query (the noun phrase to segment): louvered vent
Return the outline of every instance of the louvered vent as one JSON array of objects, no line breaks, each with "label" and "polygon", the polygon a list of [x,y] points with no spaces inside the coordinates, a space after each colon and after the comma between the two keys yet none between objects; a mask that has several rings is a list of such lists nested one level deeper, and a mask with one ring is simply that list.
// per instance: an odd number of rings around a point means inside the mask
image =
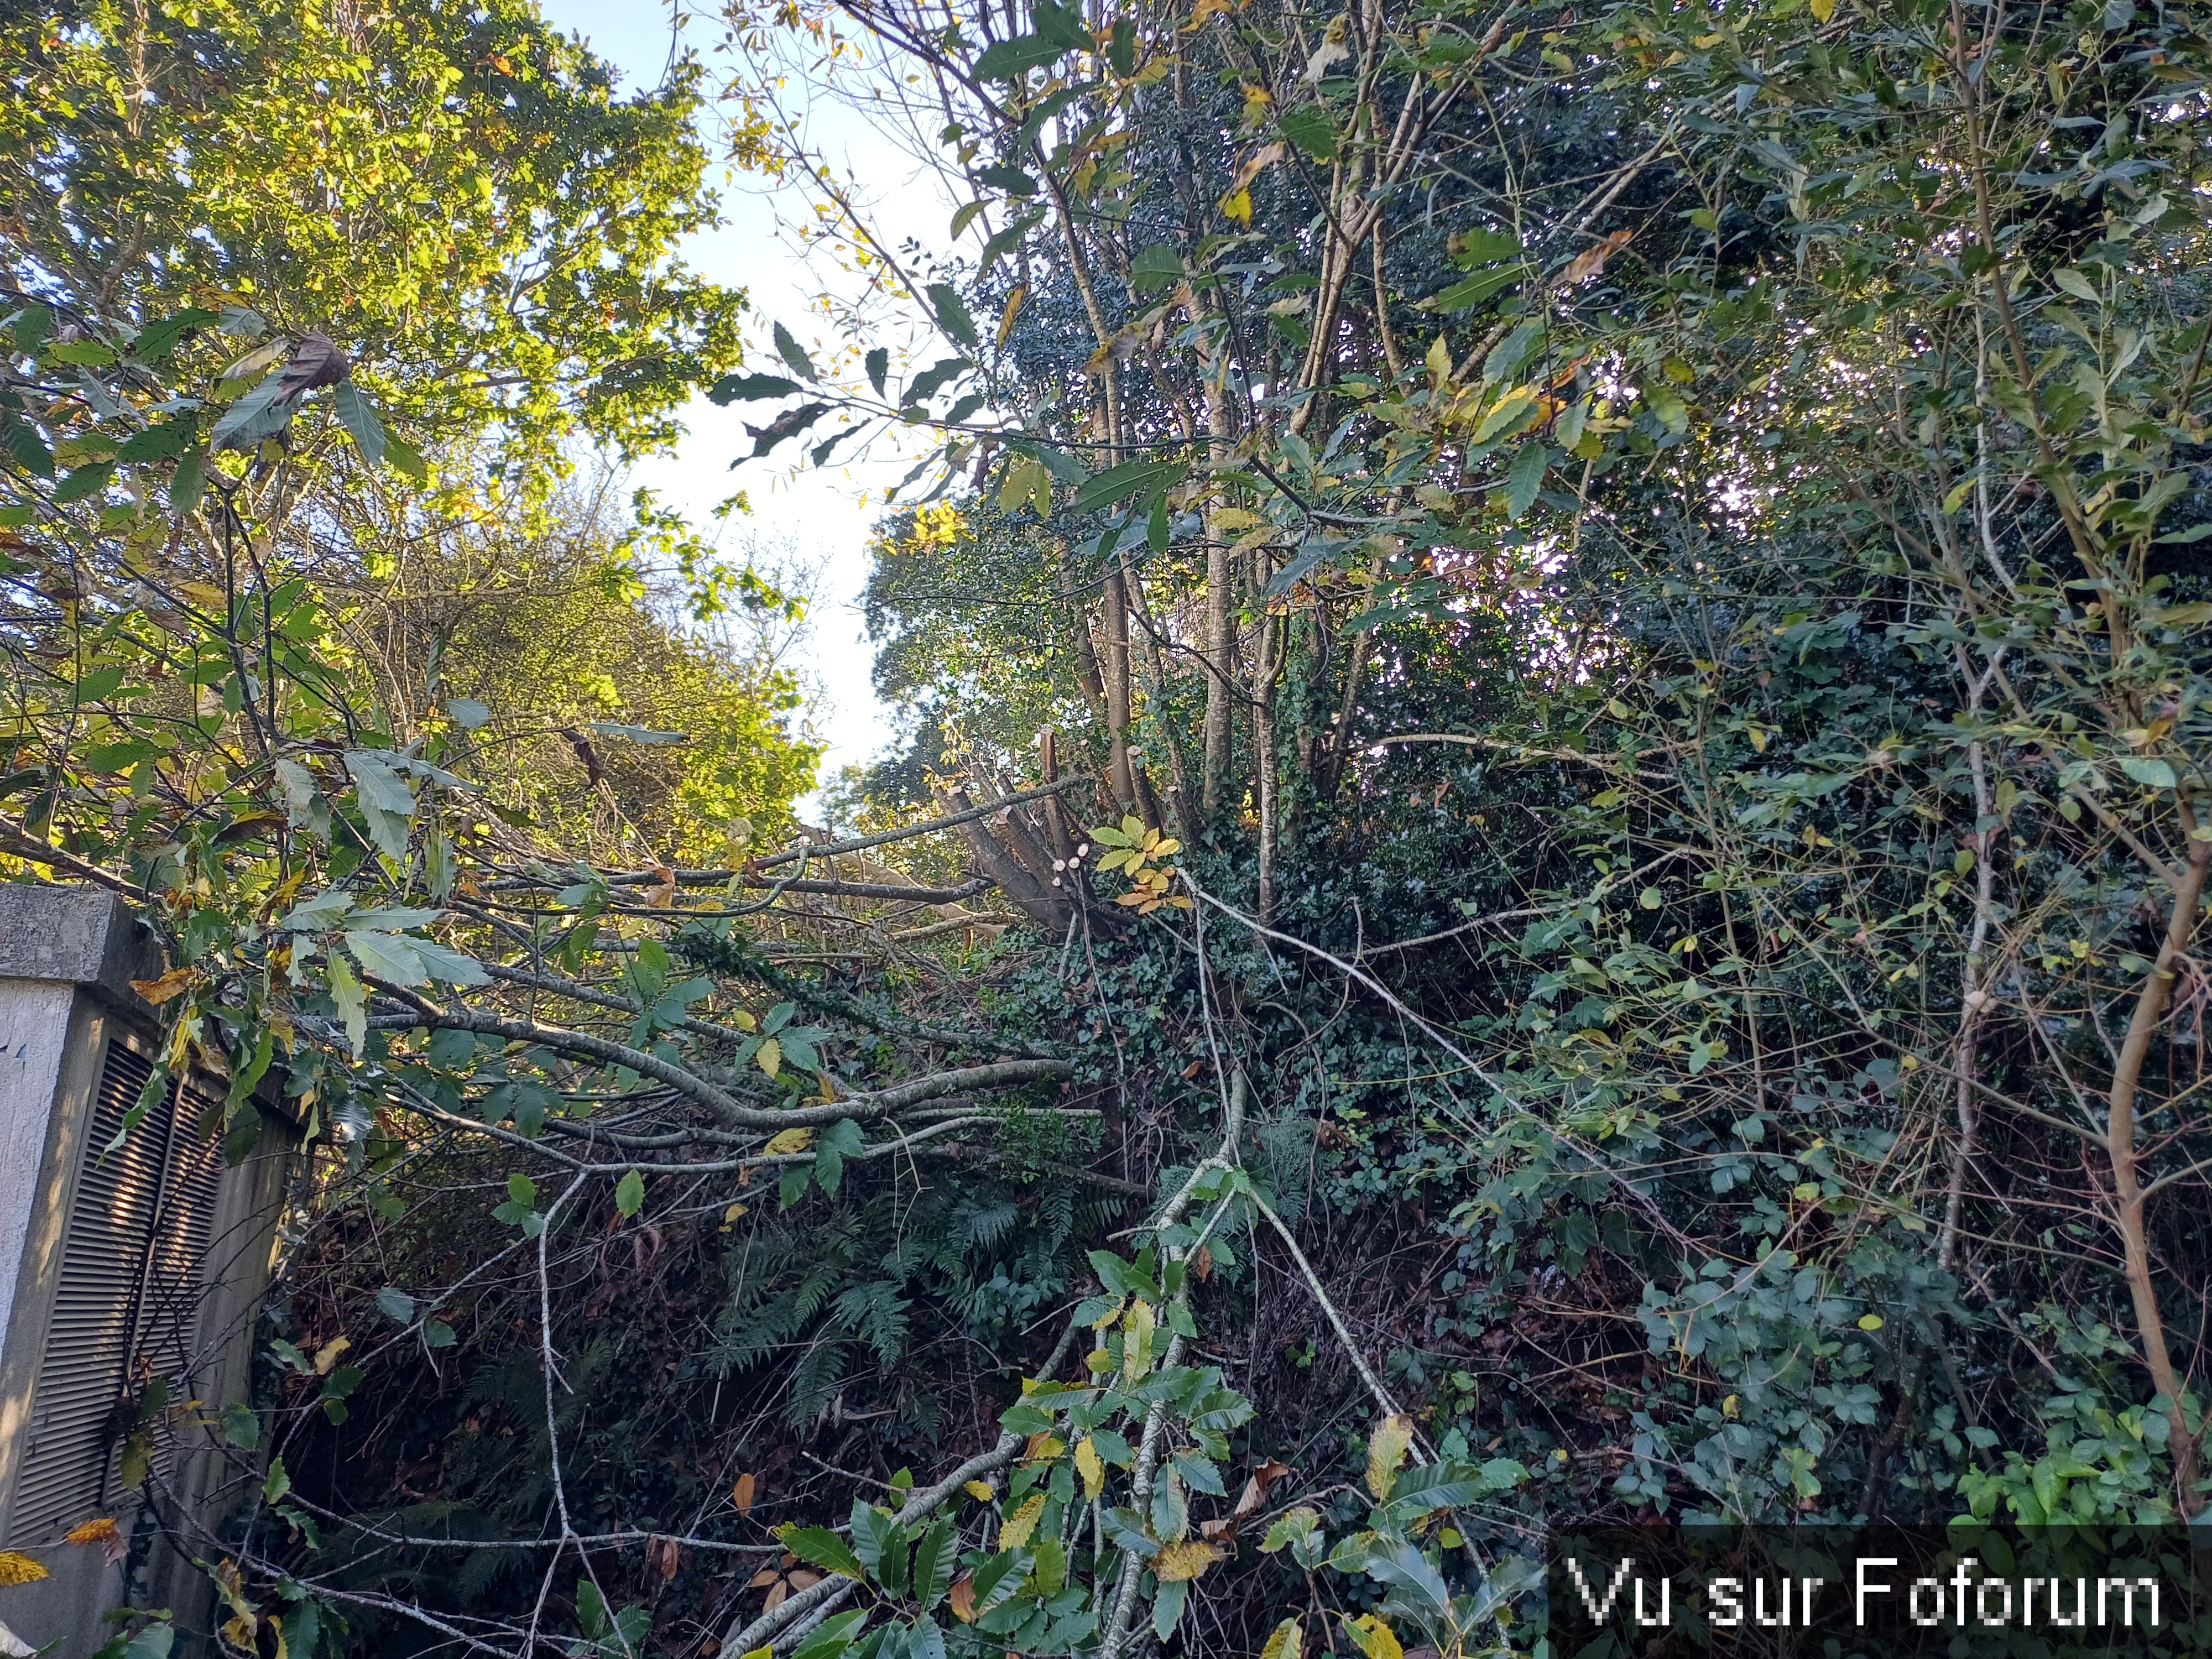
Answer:
[{"label": "louvered vent", "polygon": [[11,1543],[35,1544],[104,1510],[115,1483],[116,1438],[112,1420],[140,1354],[139,1376],[169,1376],[178,1400],[194,1365],[200,1284],[219,1192],[221,1152],[194,1134],[195,1098],[185,1097],[181,1111],[176,1090],[113,1152],[106,1152],[152,1073],[148,1060],[111,1040],[82,1152],[77,1187],[69,1218],[52,1321],[34,1389],[29,1429],[10,1516]]}]

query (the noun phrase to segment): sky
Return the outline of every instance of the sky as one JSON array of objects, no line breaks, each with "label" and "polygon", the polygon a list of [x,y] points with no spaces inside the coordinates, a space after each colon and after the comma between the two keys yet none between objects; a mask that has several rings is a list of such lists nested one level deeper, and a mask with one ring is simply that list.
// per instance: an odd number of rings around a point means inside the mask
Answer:
[{"label": "sky", "polygon": [[[632,477],[712,534],[715,505],[742,489],[751,509],[722,521],[721,545],[736,557],[756,538],[773,562],[787,546],[802,565],[820,564],[812,588],[812,626],[800,645],[797,666],[811,685],[806,718],[816,738],[828,744],[820,775],[827,781],[844,765],[872,760],[895,736],[892,712],[872,695],[872,655],[859,603],[869,571],[866,540],[886,488],[896,484],[916,457],[890,453],[791,476],[797,442],[732,471],[729,464],[752,447],[742,423],[775,405],[716,406],[699,398],[686,414],[687,434],[673,455],[641,462]],[[690,238],[680,251],[689,264],[716,281],[747,290],[754,312],[748,336],[761,343],[751,361],[773,373],[780,369],[766,343],[771,322],[784,320],[804,345],[813,343],[811,299],[852,280],[823,259],[810,260],[781,233],[759,181],[727,173],[718,158],[708,175],[722,198],[722,224]],[[953,208],[935,179],[843,106],[822,100],[803,112],[806,140],[854,178],[878,228],[895,242],[909,235],[941,247]],[[659,83],[672,52],[671,5],[651,0],[541,0],[544,16],[562,33],[579,33],[621,73],[621,88],[631,91]],[[715,70],[716,21],[711,15],[683,21],[681,39]],[[787,216],[805,212],[804,187],[782,201]],[[815,817],[815,797],[801,800],[801,817]],[[719,157],[720,147],[709,130],[708,149]]]}]

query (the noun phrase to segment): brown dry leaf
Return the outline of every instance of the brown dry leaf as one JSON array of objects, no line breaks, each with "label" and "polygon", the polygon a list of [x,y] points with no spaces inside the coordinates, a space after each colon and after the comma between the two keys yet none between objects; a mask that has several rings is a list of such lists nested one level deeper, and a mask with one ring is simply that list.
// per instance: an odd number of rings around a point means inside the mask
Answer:
[{"label": "brown dry leaf", "polygon": [[1201,1243],[1191,1258],[1190,1269],[1194,1278],[1204,1283],[1209,1279],[1214,1265],[1214,1261],[1208,1245]]},{"label": "brown dry leaf", "polygon": [[[1261,147],[1243,162],[1224,196],[1233,195],[1246,189],[1267,167],[1280,160],[1286,152],[1286,147],[1280,140]],[[1176,849],[1164,845],[1160,850],[1164,856]]]},{"label": "brown dry leaf", "polygon": [[656,1577],[665,1583],[673,1578],[678,1568],[680,1550],[675,1538],[659,1535],[648,1540],[646,1551],[646,1566],[648,1576]]},{"label": "brown dry leaf", "polygon": [[80,1524],[65,1534],[65,1541],[78,1546],[100,1545],[104,1561],[111,1565],[125,1557],[128,1552],[128,1542],[121,1534],[115,1519],[110,1517],[99,1517]]},{"label": "brown dry leaf", "polygon": [[809,1569],[801,1568],[792,1571],[788,1577],[788,1582],[794,1591],[805,1589],[822,1581],[824,1575]]},{"label": "brown dry leaf", "polygon": [[191,983],[195,971],[190,967],[180,967],[166,971],[154,980],[130,981],[132,989],[148,1003],[157,1006],[182,993]]},{"label": "brown dry leaf", "polygon": [[790,1587],[787,1582],[779,1577],[766,1596],[763,1610],[764,1613],[773,1612],[780,1607],[790,1594]]},{"label": "brown dry leaf", "polygon": [[1236,1519],[1242,1520],[1255,1513],[1265,1504],[1272,1485],[1293,1473],[1289,1466],[1279,1461],[1268,1460],[1263,1462],[1252,1470],[1232,1512]]},{"label": "brown dry leaf", "polygon": [[781,1576],[779,1571],[772,1566],[761,1568],[748,1582],[746,1589],[762,1589],[775,1583]]},{"label": "brown dry leaf", "polygon": [[948,1592],[948,1604],[956,1617],[964,1624],[972,1624],[975,1619],[973,1575],[963,1573],[951,1585]]},{"label": "brown dry leaf", "polygon": [[[753,1473],[741,1473],[734,1483],[732,1492],[732,1501],[741,1515],[749,1515],[755,1500],[757,1480]],[[743,1206],[732,1206],[741,1210]]]},{"label": "brown dry leaf", "polygon": [[656,866],[653,872],[656,884],[647,890],[647,903],[655,908],[672,908],[674,903],[676,887],[674,869],[663,866]]},{"label": "brown dry leaf", "polygon": [[1633,232],[1625,229],[1613,232],[1597,244],[1579,254],[1568,264],[1559,278],[1561,285],[1571,285],[1601,274],[1608,259],[1632,240]]}]

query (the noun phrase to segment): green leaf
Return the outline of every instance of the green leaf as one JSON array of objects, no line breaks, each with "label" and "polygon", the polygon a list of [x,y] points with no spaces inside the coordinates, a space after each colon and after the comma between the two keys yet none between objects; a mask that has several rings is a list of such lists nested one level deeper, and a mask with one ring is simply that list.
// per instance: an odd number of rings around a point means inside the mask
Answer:
[{"label": "green leaf", "polygon": [[272,1457],[264,1482],[264,1495],[265,1501],[271,1504],[278,1502],[290,1492],[292,1485],[282,1455]]},{"label": "green leaf", "polygon": [[246,1402],[234,1401],[225,1406],[222,1412],[222,1422],[226,1440],[234,1446],[250,1452],[257,1449],[261,1434],[262,1424],[259,1413]]},{"label": "green leaf", "polygon": [[915,1551],[912,1565],[910,1594],[926,1613],[933,1609],[947,1593],[959,1553],[954,1525],[949,1518],[940,1518],[924,1535]]},{"label": "green leaf", "polygon": [[881,1580],[884,1559],[887,1552],[902,1546],[902,1529],[891,1514],[866,1503],[863,1498],[854,1501],[848,1529],[854,1554],[868,1573]]},{"label": "green leaf", "polygon": [[277,397],[285,374],[283,368],[272,368],[262,380],[234,402],[216,422],[210,434],[211,447],[218,451],[230,447],[248,448],[283,430],[291,419],[290,404],[278,404]]},{"label": "green leaf", "polygon": [[1004,228],[987,241],[979,257],[980,267],[986,269],[1014,247],[1043,220],[1042,210],[1039,210],[1022,216]]},{"label": "green leaf", "polygon": [[377,1293],[376,1301],[380,1310],[396,1322],[404,1325],[412,1323],[415,1316],[416,1304],[412,1296],[396,1286],[386,1285]]},{"label": "green leaf", "polygon": [[869,380],[878,397],[886,396],[885,383],[889,361],[889,352],[885,348],[878,347],[868,350],[865,359],[865,369]]},{"label": "green leaf", "polygon": [[1524,445],[1516,453],[1508,471],[1505,491],[1509,521],[1516,521],[1527,514],[1536,500],[1549,464],[1548,450],[1540,441]]},{"label": "green leaf", "polygon": [[428,463],[415,448],[396,434],[386,431],[384,459],[393,470],[416,483],[427,482],[428,472]]},{"label": "green leaf", "polygon": [[1130,285],[1134,293],[1146,293],[1180,283],[1186,275],[1182,257],[1174,246],[1163,241],[1145,246],[1131,260]]},{"label": "green leaf", "polygon": [[1520,281],[1527,275],[1528,266],[1516,264],[1480,272],[1417,303],[1417,309],[1449,314],[1468,310],[1503,289]]},{"label": "green leaf", "polygon": [[373,466],[381,463],[386,452],[386,436],[383,424],[357,386],[349,380],[337,386],[333,392],[333,409],[365,460]]},{"label": "green leaf", "polygon": [[52,499],[58,504],[65,504],[85,498],[104,490],[112,478],[115,468],[112,462],[100,462],[76,468],[63,478],[54,490]]},{"label": "green leaf", "polygon": [[979,346],[979,338],[975,325],[959,294],[948,283],[930,284],[927,290],[939,323],[949,335],[963,345],[973,349]]},{"label": "green leaf", "polygon": [[1187,462],[1131,461],[1113,467],[1088,479],[1078,491],[1070,510],[1079,515],[1109,507],[1135,494],[1168,488],[1180,480],[1188,470]]},{"label": "green leaf", "polygon": [[352,967],[343,957],[332,953],[327,959],[327,975],[330,991],[348,1036],[351,1052],[356,1061],[362,1057],[366,1035],[366,992]]},{"label": "green leaf", "polygon": [[781,398],[799,391],[799,382],[780,376],[757,373],[722,376],[710,386],[706,395],[717,405],[727,405],[731,403]]},{"label": "green leaf", "polygon": [[54,459],[41,434],[33,428],[23,422],[0,416],[0,447],[18,465],[40,477],[52,479],[55,474]]},{"label": "green leaf", "polygon": [[867,1609],[860,1609],[829,1619],[817,1627],[793,1650],[789,1659],[838,1659],[851,1646],[854,1637],[868,1615]]},{"label": "green leaf", "polygon": [[117,460],[138,464],[173,458],[183,451],[195,435],[196,423],[191,416],[185,416],[151,426],[125,441],[117,450]]},{"label": "green leaf", "polygon": [[[851,1120],[841,1120],[823,1128],[816,1145],[814,1170],[817,1182],[823,1192],[834,1195],[839,1188],[845,1160],[860,1153],[865,1148],[865,1137],[860,1127]],[[793,1044],[787,1034],[783,1042],[787,1056],[791,1054]]]},{"label": "green leaf", "polygon": [[615,1195],[617,1212],[624,1218],[635,1217],[641,1208],[644,1198],[644,1184],[641,1173],[633,1168],[621,1178],[617,1186]]},{"label": "green leaf", "polygon": [[2150,757],[2130,756],[2122,757],[2118,763],[2122,770],[2133,781],[2148,787],[2170,789],[2177,787],[2178,780],[2171,765],[2164,760]]},{"label": "green leaf", "polygon": [[787,1524],[776,1529],[787,1549],[807,1564],[863,1582],[867,1576],[865,1567],[854,1553],[835,1532],[825,1527],[801,1527]]},{"label": "green leaf", "polygon": [[1326,109],[1316,102],[1299,103],[1284,110],[1277,120],[1278,128],[1294,147],[1316,161],[1325,162],[1335,161],[1339,152],[1339,137],[1334,123]]},{"label": "green leaf", "polygon": [[155,363],[167,356],[187,333],[221,323],[222,313],[198,307],[189,307],[150,323],[139,331],[131,348],[131,356],[142,363]]},{"label": "green leaf", "polygon": [[772,335],[776,349],[787,364],[804,380],[811,383],[818,380],[818,374],[811,358],[784,325],[778,321],[773,325]]}]

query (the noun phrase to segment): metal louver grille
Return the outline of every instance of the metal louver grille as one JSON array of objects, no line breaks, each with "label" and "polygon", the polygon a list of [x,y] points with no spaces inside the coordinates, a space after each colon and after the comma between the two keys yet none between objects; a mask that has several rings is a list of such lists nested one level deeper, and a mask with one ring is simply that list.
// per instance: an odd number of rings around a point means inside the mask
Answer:
[{"label": "metal louver grille", "polygon": [[67,1224],[51,1324],[40,1363],[9,1531],[14,1545],[40,1542],[100,1511],[114,1480],[116,1409],[132,1378],[134,1356],[145,1356],[141,1376],[165,1376],[183,1383],[193,1361],[201,1265],[208,1251],[221,1174],[220,1152],[194,1135],[190,1097],[180,1111],[176,1090],[112,1152],[106,1152],[152,1073],[149,1061],[112,1039],[82,1147],[81,1170]]}]

